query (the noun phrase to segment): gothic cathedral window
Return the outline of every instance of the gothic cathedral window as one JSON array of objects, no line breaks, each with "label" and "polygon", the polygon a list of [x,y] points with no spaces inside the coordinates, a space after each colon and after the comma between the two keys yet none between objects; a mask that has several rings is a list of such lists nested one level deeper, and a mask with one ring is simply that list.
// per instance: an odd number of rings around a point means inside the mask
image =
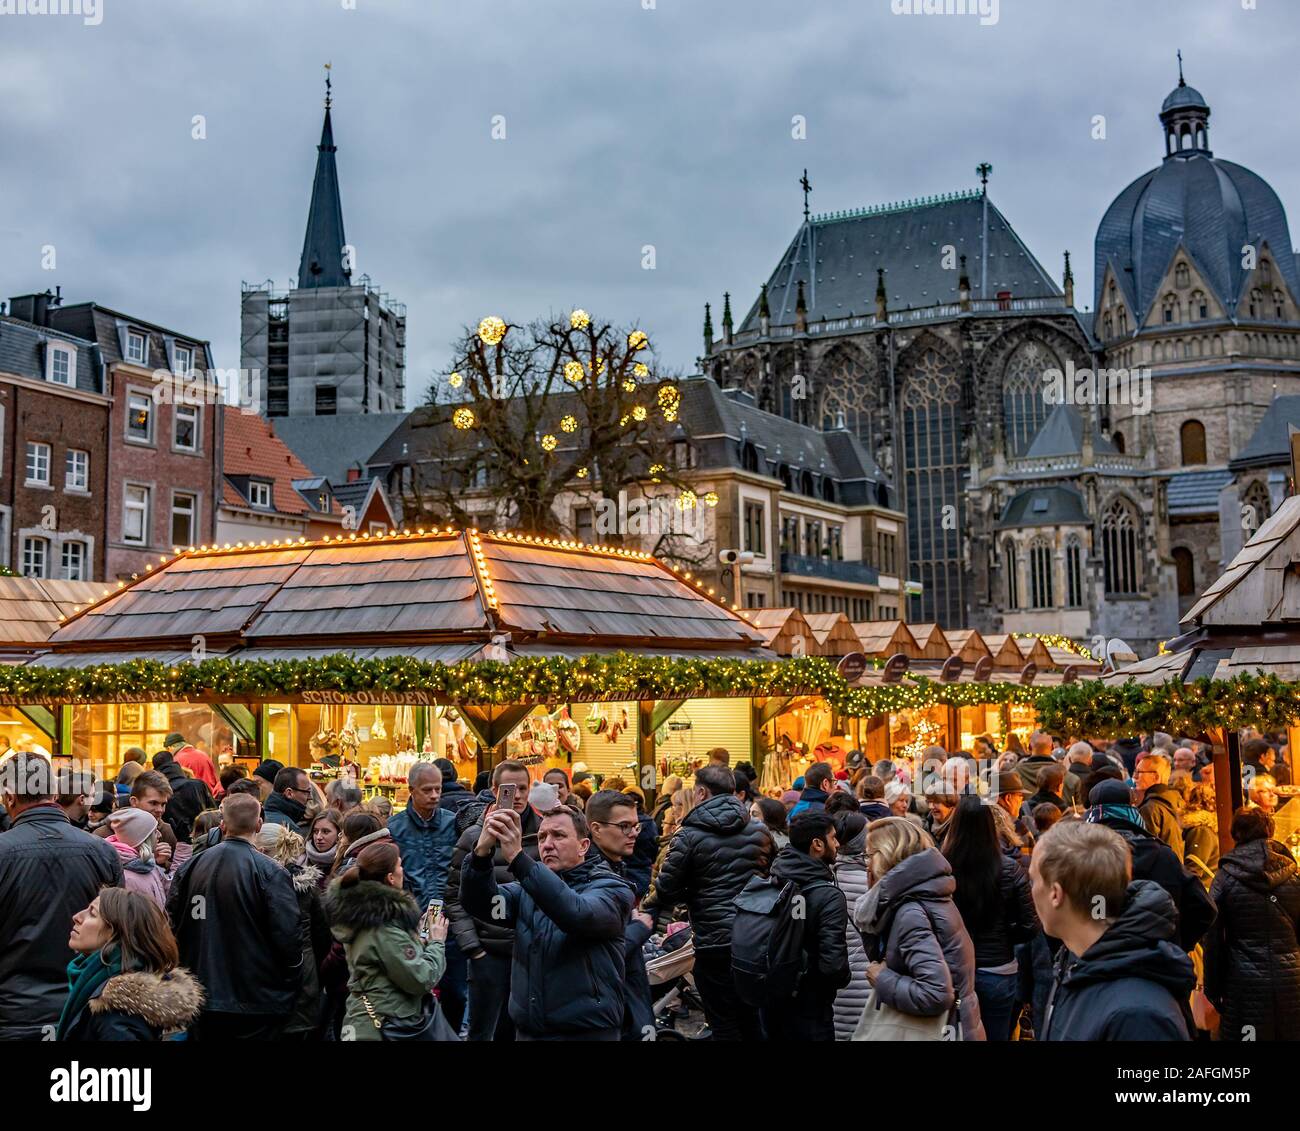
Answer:
[{"label": "gothic cathedral window", "polygon": [[1030,544],[1029,553],[1031,607],[1035,609],[1045,609],[1054,607],[1053,562],[1053,555],[1051,546],[1047,539],[1039,537]]},{"label": "gothic cathedral window", "polygon": [[1137,595],[1140,585],[1138,551],[1138,518],[1133,506],[1123,499],[1115,499],[1107,508],[1102,519],[1102,533],[1105,588],[1107,596]]},{"label": "gothic cathedral window", "polygon": [[1003,382],[1004,427],[1008,454],[1014,457],[1023,455],[1028,449],[1035,435],[1047,417],[1049,407],[1043,394],[1044,386],[1043,374],[1045,370],[1062,368],[1055,356],[1041,343],[1031,341],[1022,344],[1014,351],[1005,368]]}]

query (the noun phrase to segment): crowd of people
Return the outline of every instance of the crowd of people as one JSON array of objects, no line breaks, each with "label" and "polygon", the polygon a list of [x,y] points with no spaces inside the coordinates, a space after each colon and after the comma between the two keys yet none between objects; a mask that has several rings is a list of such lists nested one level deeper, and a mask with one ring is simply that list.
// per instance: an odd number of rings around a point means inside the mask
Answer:
[{"label": "crowd of people", "polygon": [[550,770],[537,782],[523,763],[506,759],[468,788],[449,761],[416,762],[401,809],[340,779],[321,791],[303,770],[267,760],[248,775],[171,734],[153,759],[132,750],[115,783],[56,768],[46,752],[9,753],[0,768],[0,1040],[655,1040],[661,994],[646,963],[669,938],[690,939],[692,986],[712,1040],[1170,1040],[1300,1039],[1300,874],[1290,848],[1274,837],[1279,786],[1290,785],[1289,751],[1279,735],[1244,735],[1246,804],[1231,817],[1232,850],[1221,855],[1213,767],[1206,745],[1160,733],[1101,746],[1039,733],[1003,752],[985,735],[972,753],[931,747],[919,758],[875,761],[853,750],[842,769],[816,762],[779,797],[761,796],[752,766],[715,749],[689,782],[670,777],[653,798],[622,780]]}]

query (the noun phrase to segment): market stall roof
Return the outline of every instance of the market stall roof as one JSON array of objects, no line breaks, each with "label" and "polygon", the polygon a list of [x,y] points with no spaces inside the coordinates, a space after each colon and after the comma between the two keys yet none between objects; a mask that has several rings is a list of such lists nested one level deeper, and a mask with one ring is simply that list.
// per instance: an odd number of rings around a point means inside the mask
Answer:
[{"label": "market stall roof", "polygon": [[978,631],[973,629],[951,629],[944,632],[951,653],[960,656],[966,663],[973,664],[986,655],[991,657],[992,653]]},{"label": "market stall roof", "polygon": [[1015,638],[1008,634],[984,634],[983,640],[993,658],[995,667],[1002,668],[1021,668],[1026,661],[1026,657]]},{"label": "market stall roof", "polygon": [[1082,673],[1094,672],[1099,671],[1102,665],[1098,660],[1077,653],[1067,648],[1045,644],[1046,649],[1051,657],[1053,667],[1063,669],[1070,666],[1074,666]]},{"label": "market stall roof", "polygon": [[820,647],[820,654],[832,657],[840,657],[861,651],[862,644],[850,621],[843,612],[808,613],[806,619]]},{"label": "market stall roof", "polygon": [[453,530],[341,536],[324,540],[187,550],[69,618],[49,639],[52,652],[85,654],[85,664],[102,663],[96,652],[146,654],[189,648],[197,635],[210,652],[273,655],[306,648],[320,654],[372,646],[409,654],[415,646],[496,642],[516,647],[540,642],[580,646],[585,652],[616,651],[624,647],[652,647],[744,657],[761,653],[764,640],[740,611],[727,607],[691,576],[640,552],[559,540]]},{"label": "market stall roof", "polygon": [[948,642],[938,624],[932,623],[911,624],[908,627],[919,648],[919,659],[931,659],[946,660],[950,653]]},{"label": "market stall roof", "polygon": [[19,658],[44,645],[63,617],[71,614],[76,606],[83,605],[101,596],[104,591],[103,584],[20,577],[0,577],[0,655],[8,654],[13,658]]},{"label": "market stall roof", "polygon": [[804,615],[798,608],[765,608],[749,610],[751,622],[755,630],[764,640],[767,646],[781,656],[802,655],[823,655],[821,645]]},{"label": "market stall roof", "polygon": [[1013,635],[1012,640],[1016,645],[1025,661],[1032,661],[1042,670],[1056,666],[1053,655],[1041,639],[1036,636],[1019,636]]},{"label": "market stall roof", "polygon": [[1238,675],[1271,674],[1288,681],[1300,681],[1300,496],[1288,497],[1231,561],[1221,576],[1205,591],[1182,620],[1185,633],[1169,643],[1167,651],[1101,677],[1108,683],[1136,682],[1149,685],[1176,679],[1225,679]]},{"label": "market stall roof", "polygon": [[900,652],[912,658],[917,658],[920,654],[920,647],[905,623],[901,621],[870,621],[853,623],[852,627],[859,639],[862,651],[869,656],[888,657]]}]

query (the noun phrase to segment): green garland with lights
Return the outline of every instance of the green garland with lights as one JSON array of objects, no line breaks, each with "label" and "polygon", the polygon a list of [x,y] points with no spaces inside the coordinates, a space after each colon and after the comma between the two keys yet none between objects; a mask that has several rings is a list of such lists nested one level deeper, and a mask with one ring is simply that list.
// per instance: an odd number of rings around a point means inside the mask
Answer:
[{"label": "green garland with lights", "polygon": [[307,660],[255,661],[221,658],[170,665],[149,658],[74,669],[27,666],[0,668],[0,699],[28,703],[92,703],[147,698],[157,701],[212,699],[230,701],[294,698],[310,692],[426,693],[448,703],[495,705],[532,702],[786,696],[820,694],[842,715],[865,717],[941,703],[961,706],[1032,700],[1040,693],[1031,688],[1006,683],[944,684],[918,677],[914,683],[853,687],[838,672],[834,661],[824,657],[804,657],[774,661],[637,656],[626,653],[587,655],[576,659],[520,657],[512,661],[463,661],[450,665],[407,657],[361,659],[343,653]]}]

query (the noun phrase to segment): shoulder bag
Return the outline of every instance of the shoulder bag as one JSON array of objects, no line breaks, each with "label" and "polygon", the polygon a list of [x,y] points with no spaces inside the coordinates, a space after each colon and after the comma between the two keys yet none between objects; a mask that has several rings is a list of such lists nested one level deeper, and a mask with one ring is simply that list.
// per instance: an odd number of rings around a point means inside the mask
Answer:
[{"label": "shoulder bag", "polygon": [[436,998],[431,993],[424,997],[420,1013],[410,1018],[381,1018],[375,1011],[366,995],[360,994],[360,999],[371,1021],[379,1032],[382,1041],[432,1041],[457,1042],[461,1039],[452,1029],[445,1017]]}]

